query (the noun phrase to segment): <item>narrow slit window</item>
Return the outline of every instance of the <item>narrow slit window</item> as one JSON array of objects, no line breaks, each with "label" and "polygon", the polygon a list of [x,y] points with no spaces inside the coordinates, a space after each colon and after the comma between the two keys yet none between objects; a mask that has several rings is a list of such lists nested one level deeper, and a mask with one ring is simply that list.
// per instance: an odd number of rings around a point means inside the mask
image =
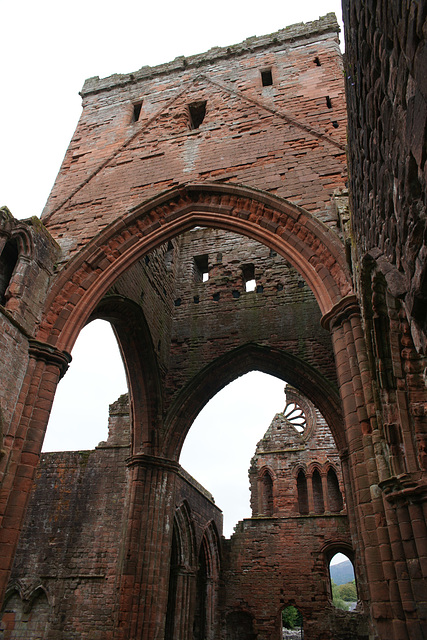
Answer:
[{"label": "narrow slit window", "polygon": [[326,104],[328,109],[332,109],[332,102],[329,96],[326,96]]},{"label": "narrow slit window", "polygon": [[297,484],[298,506],[298,510],[301,515],[309,514],[307,481],[304,472],[300,470],[297,477]]},{"label": "narrow slit window", "polygon": [[194,278],[196,282],[204,282],[208,281],[209,277],[209,273],[208,254],[197,256],[194,257],[194,263],[193,267],[194,273]]},{"label": "narrow slit window", "polygon": [[317,66],[321,66],[321,61],[320,63],[319,57],[316,56],[314,60],[314,64]]},{"label": "narrow slit window", "polygon": [[320,474],[317,470],[314,470],[312,477],[312,486],[314,506],[314,513],[319,514],[324,513],[324,504],[323,495],[322,482]]},{"label": "narrow slit window", "polygon": [[190,122],[190,128],[193,130],[198,129],[203,122],[206,114],[206,109],[207,101],[199,101],[189,104],[188,106]]},{"label": "narrow slit window", "polygon": [[245,291],[248,292],[255,291],[256,287],[255,272],[253,264],[242,265],[242,274],[245,287]]},{"label": "narrow slit window", "polygon": [[272,73],[271,69],[266,69],[261,71],[261,75],[262,87],[274,85],[273,84]]},{"label": "narrow slit window", "polygon": [[142,105],[142,101],[139,102],[134,104],[133,107],[132,122],[134,123],[138,122],[141,113]]},{"label": "narrow slit window", "polygon": [[334,470],[330,468],[327,475],[327,484],[329,504],[330,511],[335,513],[339,513],[343,508],[343,500],[337,476]]},{"label": "narrow slit window", "polygon": [[261,498],[262,496],[261,514],[270,517],[273,515],[274,508],[273,493],[273,480],[269,472],[267,470],[263,475],[261,479]]}]

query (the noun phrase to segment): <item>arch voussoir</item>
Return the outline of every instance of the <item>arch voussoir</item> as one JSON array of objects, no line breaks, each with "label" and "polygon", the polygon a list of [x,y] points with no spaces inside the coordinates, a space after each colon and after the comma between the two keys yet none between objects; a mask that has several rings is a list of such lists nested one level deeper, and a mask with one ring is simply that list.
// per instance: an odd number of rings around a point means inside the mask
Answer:
[{"label": "arch voussoir", "polygon": [[277,251],[297,268],[315,294],[323,314],[327,313],[339,300],[351,291],[351,280],[347,267],[342,243],[332,231],[308,212],[284,200],[260,191],[241,186],[203,183],[180,186],[132,209],[126,217],[116,221],[103,230],[66,265],[54,284],[47,302],[45,315],[39,331],[39,337],[67,351],[71,350],[78,333],[101,298],[118,277],[144,255],[163,243],[197,225],[220,228],[251,237]]}]

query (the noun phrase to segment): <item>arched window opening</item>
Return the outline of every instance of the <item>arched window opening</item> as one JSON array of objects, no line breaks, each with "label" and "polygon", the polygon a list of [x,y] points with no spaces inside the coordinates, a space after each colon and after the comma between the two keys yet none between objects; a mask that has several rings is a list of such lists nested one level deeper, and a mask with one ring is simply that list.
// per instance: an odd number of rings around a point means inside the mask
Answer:
[{"label": "arched window opening", "polygon": [[82,330],[73,348],[71,365],[65,376],[59,383],[48,426],[43,451],[57,451],[93,449],[101,441],[106,441],[110,435],[114,438],[116,444],[129,438],[129,417],[123,416],[122,422],[109,418],[109,405],[116,402],[127,390],[127,383],[123,363],[115,336],[109,323],[101,320],[94,320]]},{"label": "arched window opening", "polygon": [[196,597],[193,630],[193,640],[206,640],[210,638],[216,637],[215,628],[216,623],[215,618],[215,612],[218,606],[218,592],[219,570],[220,563],[218,534],[214,524],[212,523],[208,525],[203,536],[198,557],[198,567],[196,581]]},{"label": "arched window opening", "polygon": [[328,471],[327,478],[328,495],[330,511],[334,513],[339,513],[343,508],[343,499],[339,485],[338,479],[334,469],[330,468]]},{"label": "arched window opening", "polygon": [[207,609],[208,601],[208,576],[209,570],[206,543],[204,539],[200,549],[198,565],[196,588],[196,603],[194,621],[193,636],[194,640],[205,640],[208,626],[208,613]]},{"label": "arched window opening", "polygon": [[179,556],[178,535],[176,530],[176,526],[174,526],[173,531],[170,566],[168,599],[165,629],[165,640],[172,640],[176,637],[175,630],[175,617],[177,601],[178,574],[179,570]]},{"label": "arched window opening", "polygon": [[262,496],[261,505],[261,515],[272,516],[274,511],[273,490],[273,480],[270,473],[266,470],[261,477]]},{"label": "arched window opening", "polygon": [[298,608],[292,605],[289,605],[282,610],[281,618],[282,626],[282,640],[296,640],[304,638],[303,623],[303,618],[302,614]]},{"label": "arched window opening", "polygon": [[324,513],[324,503],[322,485],[321,477],[319,471],[315,469],[312,475],[312,481],[313,497],[314,511],[316,514],[320,514]]},{"label": "arched window opening", "polygon": [[298,510],[301,515],[305,515],[309,513],[308,497],[307,482],[305,474],[303,470],[301,469],[298,474],[297,479]]},{"label": "arched window opening", "polygon": [[329,562],[329,572],[331,591],[331,599],[333,604],[336,608],[348,611],[354,610],[357,604],[358,598],[357,588],[353,563],[347,555],[341,552],[334,553]]},{"label": "arched window opening", "polygon": [[12,238],[6,242],[0,256],[0,304],[4,305],[7,300],[7,291],[12,277],[18,261],[19,255],[18,245],[16,239]]},{"label": "arched window opening", "polygon": [[253,627],[253,618],[248,612],[242,611],[233,611],[228,614],[226,618],[226,640],[255,640],[256,636]]},{"label": "arched window opening", "polygon": [[10,640],[21,640],[25,638],[45,638],[48,631],[50,608],[45,592],[39,587],[28,599],[22,600],[20,594],[15,589],[6,599],[2,610],[1,623],[1,628],[5,633],[4,637]]},{"label": "arched window opening", "polygon": [[238,521],[251,516],[248,469],[258,442],[263,437],[275,414],[282,412],[285,401],[283,380],[257,371],[252,371],[229,384],[210,400],[195,420],[185,440],[180,457],[180,464],[209,491],[213,494],[216,502],[222,509],[224,516],[224,535],[228,537],[232,535],[234,526]]}]

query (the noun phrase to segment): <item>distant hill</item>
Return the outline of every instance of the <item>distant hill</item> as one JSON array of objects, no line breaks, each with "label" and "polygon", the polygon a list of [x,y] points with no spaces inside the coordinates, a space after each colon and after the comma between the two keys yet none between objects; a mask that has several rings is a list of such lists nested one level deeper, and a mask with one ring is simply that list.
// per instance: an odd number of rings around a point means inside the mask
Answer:
[{"label": "distant hill", "polygon": [[349,559],[342,562],[331,566],[330,567],[330,573],[333,580],[337,585],[345,584],[354,580],[354,572],[352,564]]}]

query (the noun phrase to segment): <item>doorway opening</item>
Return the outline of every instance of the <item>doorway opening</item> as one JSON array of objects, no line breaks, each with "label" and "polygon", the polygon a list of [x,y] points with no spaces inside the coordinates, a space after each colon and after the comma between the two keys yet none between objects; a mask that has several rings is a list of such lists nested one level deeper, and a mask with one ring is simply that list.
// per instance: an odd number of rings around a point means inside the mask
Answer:
[{"label": "doorway opening", "polygon": [[282,640],[301,640],[304,638],[303,621],[303,616],[299,609],[293,605],[289,605],[284,608],[281,615],[282,629]]}]

